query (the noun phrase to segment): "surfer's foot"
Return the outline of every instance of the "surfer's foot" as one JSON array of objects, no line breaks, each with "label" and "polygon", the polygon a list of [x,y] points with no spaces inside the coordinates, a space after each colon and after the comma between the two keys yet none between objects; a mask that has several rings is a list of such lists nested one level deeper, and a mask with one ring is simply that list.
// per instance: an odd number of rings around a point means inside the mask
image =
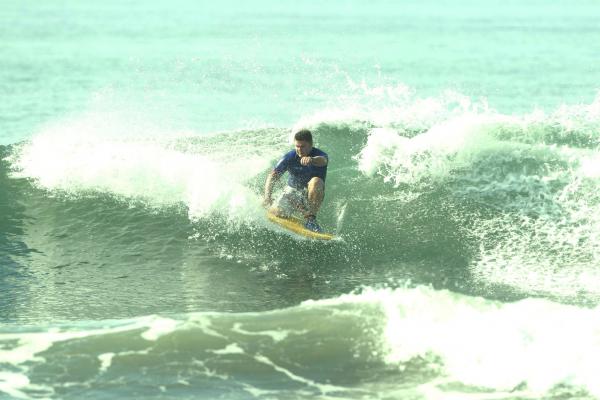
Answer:
[{"label": "surfer's foot", "polygon": [[306,221],[305,225],[305,228],[315,232],[322,232],[322,228],[320,226],[316,221],[316,220],[315,216],[309,216]]}]

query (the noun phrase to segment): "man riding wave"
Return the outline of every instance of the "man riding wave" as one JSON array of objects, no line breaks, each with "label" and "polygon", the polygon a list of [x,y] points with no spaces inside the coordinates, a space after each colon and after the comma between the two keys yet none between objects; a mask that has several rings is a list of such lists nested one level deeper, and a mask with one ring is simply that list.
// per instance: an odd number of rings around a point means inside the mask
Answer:
[{"label": "man riding wave", "polygon": [[[320,149],[313,147],[312,133],[308,130],[304,129],[295,133],[294,140],[295,149],[285,154],[277,164],[267,178],[265,186],[264,199],[265,206],[271,206],[270,211],[281,217],[288,217],[295,212],[300,212],[306,220],[305,227],[310,230],[317,232],[323,232],[316,220],[316,216],[324,198],[325,183],[328,161],[328,155]],[[287,186],[273,206],[272,195],[273,186],[287,170],[289,174]]]}]

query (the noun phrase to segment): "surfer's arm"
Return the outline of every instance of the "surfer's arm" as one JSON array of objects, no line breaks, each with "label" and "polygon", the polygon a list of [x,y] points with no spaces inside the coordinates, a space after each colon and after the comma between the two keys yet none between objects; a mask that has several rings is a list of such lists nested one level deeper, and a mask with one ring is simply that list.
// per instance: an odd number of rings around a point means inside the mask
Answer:
[{"label": "surfer's arm", "polygon": [[328,162],[328,160],[326,157],[322,156],[308,157],[302,157],[300,161],[301,165],[305,166],[314,165],[312,166],[322,167],[326,166]]},{"label": "surfer's arm", "polygon": [[322,167],[327,165],[328,164],[328,160],[326,157],[322,156],[317,156],[315,157],[311,157],[311,165],[317,166],[318,167]]},{"label": "surfer's arm", "polygon": [[278,181],[281,175],[276,171],[272,171],[268,176],[265,184],[264,197],[264,204],[269,206],[272,202],[272,192],[274,184]]}]

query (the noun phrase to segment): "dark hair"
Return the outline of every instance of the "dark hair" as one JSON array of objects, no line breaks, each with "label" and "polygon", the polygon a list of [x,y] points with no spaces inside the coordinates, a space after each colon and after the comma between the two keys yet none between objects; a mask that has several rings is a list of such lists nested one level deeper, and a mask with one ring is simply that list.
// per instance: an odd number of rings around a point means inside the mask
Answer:
[{"label": "dark hair", "polygon": [[301,141],[305,141],[311,144],[313,143],[312,135],[310,131],[306,129],[303,129],[295,133],[294,138],[296,140]]}]

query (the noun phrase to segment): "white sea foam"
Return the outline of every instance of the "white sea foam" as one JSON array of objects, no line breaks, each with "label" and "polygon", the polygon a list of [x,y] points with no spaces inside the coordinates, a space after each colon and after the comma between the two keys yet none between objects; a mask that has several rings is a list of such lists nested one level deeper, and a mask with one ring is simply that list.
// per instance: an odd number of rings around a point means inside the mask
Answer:
[{"label": "white sea foam", "polygon": [[115,353],[109,352],[110,353],[105,353],[98,355],[98,358],[101,363],[100,368],[100,372],[104,372],[111,366]]},{"label": "white sea foam", "polygon": [[148,329],[140,335],[145,339],[150,341],[154,341],[163,336],[167,334],[171,333],[176,330],[179,325],[178,321],[172,319],[166,318],[158,317],[149,322],[149,329]]},{"label": "white sea foam", "polygon": [[[31,363],[36,364],[43,363],[47,361],[42,354],[53,347],[57,343],[97,336],[140,329],[151,325],[156,319],[155,316],[123,321],[117,323],[113,322],[104,327],[89,329],[63,329],[56,327],[43,332],[0,333],[0,364],[8,364],[20,371],[19,373],[11,372],[0,372],[0,391],[16,398],[31,398],[26,394],[32,391],[38,393],[52,393],[53,388],[30,383],[28,375]],[[104,353],[99,356],[101,372],[106,370],[111,364],[114,353]]]},{"label": "white sea foam", "polygon": [[228,344],[225,348],[217,350],[210,350],[210,352],[216,354],[220,355],[235,354],[244,354],[245,352],[239,345],[235,343]]},{"label": "white sea foam", "polygon": [[365,145],[356,157],[359,170],[365,175],[403,189],[403,198],[415,199],[424,191],[450,184],[455,198],[475,202],[499,211],[490,217],[466,216],[474,226],[462,236],[477,240],[481,252],[474,256],[470,269],[478,284],[508,286],[525,293],[549,295],[558,298],[573,298],[581,295],[593,299],[600,299],[600,273],[595,267],[600,262],[600,213],[598,191],[600,172],[598,165],[599,98],[590,105],[564,106],[549,114],[539,111],[523,116],[504,116],[487,110],[482,113],[466,112],[433,122],[424,132],[413,137],[402,127],[371,128]]},{"label": "white sea foam", "polygon": [[239,323],[235,323],[231,331],[235,332],[240,333],[244,335],[257,336],[267,336],[272,338],[275,343],[280,342],[287,338],[290,333],[296,334],[300,334],[305,333],[305,331],[301,332],[296,331],[280,330],[272,330],[250,331],[246,330],[242,328],[243,324]]},{"label": "white sea foam", "polygon": [[455,91],[447,90],[434,97],[418,97],[414,90],[403,84],[391,84],[370,85],[365,82],[356,82],[348,77],[347,81],[349,92],[340,93],[335,99],[331,101],[331,105],[299,119],[293,127],[292,132],[305,127],[312,127],[323,124],[352,125],[356,123],[364,123],[383,128],[408,128],[415,130],[424,131],[437,124],[467,114],[487,114],[490,110],[485,100],[474,101],[469,97]]},{"label": "white sea foam", "polygon": [[218,152],[201,146],[187,146],[186,151],[174,149],[170,141],[177,138],[198,136],[188,132],[172,133],[167,131],[139,133],[129,135],[127,130],[130,126],[126,120],[108,115],[89,114],[58,122],[44,128],[27,143],[23,145],[18,154],[12,158],[16,176],[33,179],[40,187],[77,196],[92,192],[109,193],[125,199],[140,199],[152,206],[177,205],[182,204],[188,207],[191,219],[199,218],[215,212],[220,213],[233,221],[244,221],[262,215],[259,196],[247,187],[247,182],[267,169],[277,151],[265,149],[258,155],[253,143],[235,142]]},{"label": "white sea foam", "polygon": [[316,381],[300,376],[285,368],[276,364],[266,356],[259,354],[253,356],[257,362],[267,365],[271,367],[276,371],[285,375],[291,380],[319,390],[322,394],[349,392],[354,390],[346,388],[345,387],[337,386],[325,383],[320,383]]},{"label": "white sea foam", "polygon": [[28,387],[30,382],[26,375],[17,373],[8,372],[4,372],[0,371],[0,391],[14,398],[23,399],[27,399],[31,398],[25,394],[21,389]]},{"label": "white sea foam", "polygon": [[480,252],[471,265],[472,276],[483,285],[505,285],[527,293],[570,299],[582,297],[596,301],[600,296],[600,272],[596,267],[600,261],[600,199],[597,188],[600,183],[593,160],[597,155],[572,158],[567,154],[564,159],[567,167],[553,171],[542,177],[516,176],[505,183],[506,189],[500,188],[497,182],[494,188],[487,186],[479,189],[502,193],[524,193],[528,195],[513,197],[509,204],[508,197],[503,205],[511,212],[498,215],[492,219],[479,221],[472,233],[480,241]]},{"label": "white sea foam", "polygon": [[163,326],[165,319],[158,317],[152,316],[129,320],[110,326],[85,330],[76,330],[52,328],[44,332],[4,333],[0,333],[0,363],[4,362],[14,365],[19,365],[29,361],[43,361],[39,354],[51,348],[54,344],[71,340],[113,333],[123,332],[145,328],[150,328],[145,333],[150,332],[148,335],[153,338],[161,333],[165,330]]},{"label": "white sea foam", "polygon": [[[24,371],[0,374],[0,390],[14,397],[26,398],[27,394],[37,388],[30,382],[26,364],[50,362],[54,364],[61,360],[41,358],[61,355],[43,353],[56,343],[129,331],[139,338],[138,330],[151,341],[175,331],[184,332],[199,328],[203,334],[211,336],[209,348],[202,347],[202,341],[198,342],[200,352],[206,351],[216,356],[244,354],[277,373],[324,395],[355,390],[306,377],[288,365],[296,356],[294,344],[306,345],[315,332],[321,332],[323,326],[337,321],[352,329],[346,331],[348,344],[369,347],[369,363],[374,357],[389,367],[403,371],[415,361],[424,369],[420,390],[425,396],[458,397],[464,387],[471,398],[480,398],[475,393],[509,393],[538,398],[550,395],[560,386],[588,392],[594,396],[600,395],[600,389],[596,377],[600,362],[600,310],[564,305],[541,299],[528,299],[511,303],[503,303],[425,287],[393,289],[364,289],[361,293],[347,294],[324,300],[308,301],[290,309],[271,311],[269,315],[274,326],[299,323],[291,316],[309,312],[311,320],[324,323],[300,332],[288,328],[278,331],[266,326],[259,330],[242,329],[242,322],[221,325],[218,333],[213,326],[215,321],[231,321],[231,315],[218,313],[194,313],[172,318],[151,316],[107,324],[103,328],[59,330],[55,329],[50,332],[3,334],[0,338],[4,352],[0,360]],[[131,355],[147,355],[150,349],[124,349],[97,354],[99,373],[106,372],[119,358]],[[209,365],[199,359],[193,359],[193,365],[206,376],[227,379],[229,374],[212,361]],[[272,336],[272,344],[257,351],[254,336]],[[262,321],[262,313],[251,313],[239,316],[255,325]],[[286,363],[282,364],[277,351],[273,353],[273,346],[286,351]],[[354,351],[351,347],[343,349],[343,354]],[[241,335],[233,342],[229,334]],[[336,340],[334,336],[322,340]]]},{"label": "white sea foam", "polygon": [[445,178],[456,169],[468,167],[477,153],[485,150],[491,140],[485,130],[499,123],[502,118],[498,116],[482,116],[470,114],[465,114],[433,126],[424,133],[411,138],[405,137],[402,131],[392,128],[373,128],[369,133],[367,144],[356,157],[360,171],[369,176],[381,176],[384,181],[397,185],[402,183],[415,184],[426,177],[428,180]]},{"label": "white sea foam", "polygon": [[[600,367],[600,310],[563,305],[540,299],[529,299],[506,304],[423,287],[401,289],[367,289],[363,293],[346,295],[333,299],[302,303],[306,307],[335,307],[350,303],[378,305],[384,313],[382,343],[385,362],[402,368],[413,359],[421,358],[430,360],[430,367],[446,378],[444,382],[454,382],[469,386],[502,392],[510,392],[519,387],[533,397],[544,396],[559,385],[566,385],[585,390],[594,396],[600,396],[600,386],[595,373]],[[443,393],[445,389],[441,383],[438,389]]]}]

